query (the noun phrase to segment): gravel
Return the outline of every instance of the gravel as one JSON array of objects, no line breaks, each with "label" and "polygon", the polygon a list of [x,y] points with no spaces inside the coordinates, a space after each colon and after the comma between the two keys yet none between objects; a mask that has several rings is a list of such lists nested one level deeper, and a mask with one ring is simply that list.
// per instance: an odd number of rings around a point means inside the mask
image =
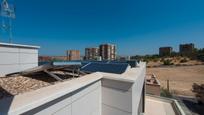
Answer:
[{"label": "gravel", "polygon": [[16,76],[18,77],[10,77],[0,78],[0,98],[4,98],[5,97],[17,95],[22,93],[38,89],[44,87],[51,85],[53,84],[51,83],[37,79],[30,77],[20,76]]},{"label": "gravel", "polygon": [[[39,89],[43,87],[45,87],[56,84],[61,82],[53,78],[43,72],[40,72],[35,74],[27,76],[18,75],[18,74],[13,76],[7,77],[0,77],[0,101],[2,98],[11,97],[12,97],[16,95],[22,94],[26,92],[28,92]],[[66,81],[77,78],[75,77],[77,76],[73,77],[69,72],[57,71],[52,71],[52,73],[56,75],[65,81]],[[82,76],[84,75],[80,75],[78,77]]]}]

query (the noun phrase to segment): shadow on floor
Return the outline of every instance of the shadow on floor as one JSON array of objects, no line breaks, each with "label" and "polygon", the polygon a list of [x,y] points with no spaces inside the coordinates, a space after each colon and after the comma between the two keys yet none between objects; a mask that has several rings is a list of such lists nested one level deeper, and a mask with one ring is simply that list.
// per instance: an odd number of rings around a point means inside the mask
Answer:
[{"label": "shadow on floor", "polygon": [[14,96],[5,90],[1,87],[0,88],[0,115],[7,114],[9,110],[13,100]]},{"label": "shadow on floor", "polygon": [[178,99],[181,100],[186,107],[191,111],[193,115],[203,115],[204,113],[204,104],[198,104],[196,98],[185,97],[180,96],[176,98],[180,98]]}]

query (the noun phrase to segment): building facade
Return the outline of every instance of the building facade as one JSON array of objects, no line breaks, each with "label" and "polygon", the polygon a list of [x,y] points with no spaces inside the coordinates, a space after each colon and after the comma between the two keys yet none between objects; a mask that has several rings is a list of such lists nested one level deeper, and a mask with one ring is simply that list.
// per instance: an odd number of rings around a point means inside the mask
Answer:
[{"label": "building facade", "polygon": [[95,47],[97,48],[85,48],[85,59],[88,60],[97,60],[97,59],[99,56],[99,48]]},{"label": "building facade", "polygon": [[67,56],[39,56],[38,58],[39,62],[43,62],[56,61],[64,61],[69,60]]},{"label": "building facade", "polygon": [[21,71],[32,68],[38,66],[38,49],[41,47],[37,46],[23,45],[19,44],[1,43],[0,44],[0,77],[5,75],[8,74]]},{"label": "building facade", "polygon": [[171,47],[160,47],[159,50],[159,55],[162,56],[170,56],[173,50],[173,48]]},{"label": "building facade", "polygon": [[67,60],[81,60],[80,53],[80,51],[78,50],[68,50],[67,53]]},{"label": "building facade", "polygon": [[102,44],[99,46],[100,50],[99,48],[100,54],[100,55],[102,58],[102,60],[116,60],[116,46],[112,44]]},{"label": "building facade", "polygon": [[180,44],[179,49],[180,54],[183,56],[190,56],[194,51],[194,44],[192,43],[188,44]]}]

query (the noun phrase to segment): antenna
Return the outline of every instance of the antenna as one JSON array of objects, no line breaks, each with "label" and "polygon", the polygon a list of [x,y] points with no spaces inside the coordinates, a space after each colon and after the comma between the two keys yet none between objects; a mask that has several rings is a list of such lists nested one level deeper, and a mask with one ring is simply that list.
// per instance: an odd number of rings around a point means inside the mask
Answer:
[{"label": "antenna", "polygon": [[15,19],[15,9],[14,5],[10,4],[9,4],[7,0],[3,0],[1,4],[0,13],[1,18],[2,16],[2,20],[1,29],[4,30],[9,33],[9,43],[13,42],[12,41],[12,36],[13,38],[12,31],[12,20]]}]

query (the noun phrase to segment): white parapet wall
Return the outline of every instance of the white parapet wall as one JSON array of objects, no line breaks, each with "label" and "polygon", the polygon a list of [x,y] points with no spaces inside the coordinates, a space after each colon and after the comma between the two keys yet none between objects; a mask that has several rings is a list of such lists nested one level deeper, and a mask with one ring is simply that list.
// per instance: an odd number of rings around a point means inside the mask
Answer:
[{"label": "white parapet wall", "polygon": [[104,78],[103,80],[102,78],[102,115],[140,115],[143,111],[144,103],[141,101],[144,101],[144,94],[143,96],[144,90],[144,80],[146,73],[146,65],[143,63],[141,63],[140,66],[136,67],[137,68],[132,68],[128,70],[124,73],[120,75],[103,74]]},{"label": "white parapet wall", "polygon": [[38,66],[38,49],[41,47],[37,46],[24,45],[16,44],[4,43],[0,43],[0,77],[2,77],[8,74],[21,71],[32,68]]}]

